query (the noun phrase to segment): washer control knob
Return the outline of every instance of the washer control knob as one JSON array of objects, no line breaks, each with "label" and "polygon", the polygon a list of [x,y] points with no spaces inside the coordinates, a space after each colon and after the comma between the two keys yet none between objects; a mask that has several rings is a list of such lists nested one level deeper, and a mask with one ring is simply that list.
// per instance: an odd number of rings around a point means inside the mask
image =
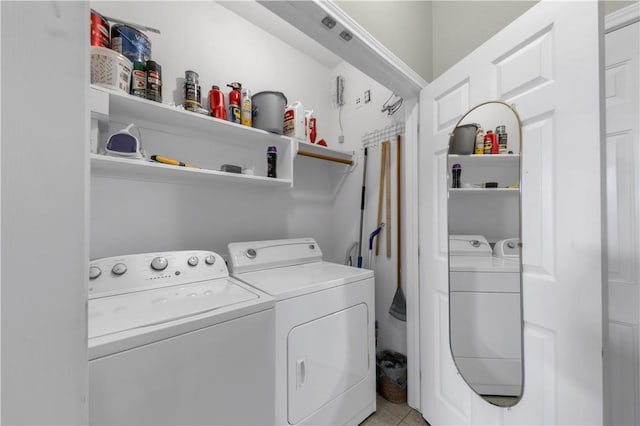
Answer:
[{"label": "washer control knob", "polygon": [[151,264],[151,268],[156,271],[160,271],[164,270],[168,266],[168,262],[166,258],[162,257],[156,257],[152,260]]},{"label": "washer control knob", "polygon": [[205,263],[208,265],[212,265],[214,264],[216,259],[214,255],[209,255],[205,257]]},{"label": "washer control knob", "polygon": [[187,262],[189,266],[195,267],[199,262],[199,260],[197,256],[193,256],[189,257]]},{"label": "washer control knob", "polygon": [[116,263],[112,268],[112,273],[119,276],[124,274],[127,270],[127,266],[123,263]]},{"label": "washer control knob", "polygon": [[257,254],[256,250],[252,248],[250,248],[246,251],[246,255],[249,259],[253,259],[256,258]]},{"label": "washer control knob", "polygon": [[89,272],[89,276],[90,280],[92,280],[98,278],[101,274],[102,273],[101,269],[97,266],[90,266]]}]

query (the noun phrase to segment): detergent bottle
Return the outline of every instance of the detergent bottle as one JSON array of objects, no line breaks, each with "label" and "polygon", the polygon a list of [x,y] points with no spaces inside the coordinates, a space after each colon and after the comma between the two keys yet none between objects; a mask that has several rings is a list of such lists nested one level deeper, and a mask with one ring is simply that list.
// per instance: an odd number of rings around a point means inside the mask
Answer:
[{"label": "detergent bottle", "polygon": [[283,132],[285,136],[287,136],[298,139],[304,140],[306,139],[305,132],[305,117],[302,103],[299,100],[289,105],[285,108]]}]

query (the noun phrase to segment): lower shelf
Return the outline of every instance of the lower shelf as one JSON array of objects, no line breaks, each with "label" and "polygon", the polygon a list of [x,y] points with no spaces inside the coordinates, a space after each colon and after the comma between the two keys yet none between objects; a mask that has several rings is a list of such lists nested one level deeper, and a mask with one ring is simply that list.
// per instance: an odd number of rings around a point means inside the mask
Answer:
[{"label": "lower shelf", "polygon": [[242,174],[229,173],[213,170],[189,168],[139,160],[125,159],[96,154],[90,154],[92,176],[159,182],[187,184],[205,184],[213,180],[218,181],[243,183],[275,187],[292,187],[292,180]]}]

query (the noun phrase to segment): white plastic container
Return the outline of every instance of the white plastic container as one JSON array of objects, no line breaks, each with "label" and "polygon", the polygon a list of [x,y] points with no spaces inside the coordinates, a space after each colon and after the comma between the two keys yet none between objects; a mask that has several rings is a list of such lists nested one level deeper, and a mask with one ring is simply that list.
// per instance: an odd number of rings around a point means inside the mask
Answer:
[{"label": "white plastic container", "polygon": [[125,56],[111,49],[98,46],[90,46],[91,58],[91,83],[109,88],[123,91],[129,94],[131,73],[133,68],[132,62]]},{"label": "white plastic container", "polygon": [[296,101],[286,107],[284,117],[284,130],[283,135],[302,140],[306,139],[305,119],[305,115],[302,103],[300,101]]}]

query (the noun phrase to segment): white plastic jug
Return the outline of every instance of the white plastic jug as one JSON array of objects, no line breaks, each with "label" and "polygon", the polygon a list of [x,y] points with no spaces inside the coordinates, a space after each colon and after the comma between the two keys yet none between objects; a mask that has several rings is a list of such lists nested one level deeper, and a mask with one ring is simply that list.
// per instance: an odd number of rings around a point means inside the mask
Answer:
[{"label": "white plastic jug", "polygon": [[296,101],[286,107],[284,117],[284,130],[283,135],[298,139],[305,140],[306,136],[305,123],[305,117],[302,103],[300,101]]}]

